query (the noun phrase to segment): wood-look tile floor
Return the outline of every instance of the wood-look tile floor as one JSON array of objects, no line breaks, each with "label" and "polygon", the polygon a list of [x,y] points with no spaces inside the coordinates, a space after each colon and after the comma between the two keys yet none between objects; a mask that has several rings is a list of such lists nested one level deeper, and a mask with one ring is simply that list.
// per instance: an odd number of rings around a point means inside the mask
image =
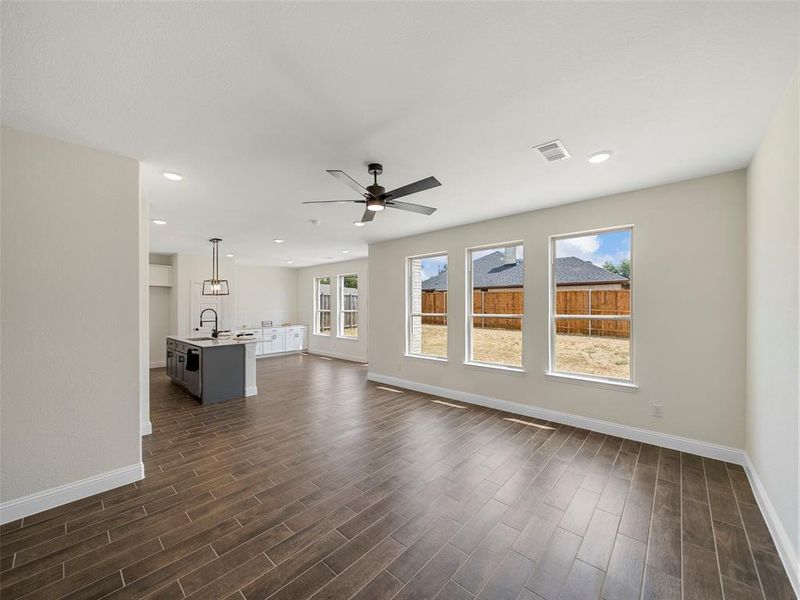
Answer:
[{"label": "wood-look tile floor", "polygon": [[422,393],[391,391],[365,381],[365,366],[299,355],[258,361],[258,397],[202,407],[168,382],[163,369],[152,371],[152,435],[144,439],[145,480],[2,526],[0,578],[2,600],[19,598],[286,599],[516,599],[778,599],[795,598],[742,468],[734,465],[560,425],[477,407],[452,407]]}]

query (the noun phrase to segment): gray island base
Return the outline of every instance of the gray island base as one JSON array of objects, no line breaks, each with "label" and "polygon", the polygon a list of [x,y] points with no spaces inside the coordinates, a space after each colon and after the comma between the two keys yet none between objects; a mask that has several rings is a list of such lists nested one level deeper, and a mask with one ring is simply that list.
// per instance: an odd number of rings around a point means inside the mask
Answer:
[{"label": "gray island base", "polygon": [[183,387],[190,393],[197,397],[204,405],[257,394],[255,374],[255,342],[230,339],[190,338],[171,336],[166,339],[166,372],[173,382]]}]

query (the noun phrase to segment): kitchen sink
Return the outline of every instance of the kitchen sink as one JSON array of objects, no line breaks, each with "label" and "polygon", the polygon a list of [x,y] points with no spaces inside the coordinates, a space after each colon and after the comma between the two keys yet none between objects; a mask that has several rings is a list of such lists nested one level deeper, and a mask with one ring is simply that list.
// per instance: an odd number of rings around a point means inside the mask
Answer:
[{"label": "kitchen sink", "polygon": [[197,337],[193,338],[186,338],[190,341],[211,341],[215,338],[209,337]]}]

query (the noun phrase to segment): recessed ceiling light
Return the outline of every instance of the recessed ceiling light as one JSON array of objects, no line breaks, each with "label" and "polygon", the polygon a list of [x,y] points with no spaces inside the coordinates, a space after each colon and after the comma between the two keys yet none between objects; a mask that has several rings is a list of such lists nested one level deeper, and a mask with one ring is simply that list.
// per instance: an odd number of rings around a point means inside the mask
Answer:
[{"label": "recessed ceiling light", "polygon": [[167,223],[167,221],[158,219],[153,219],[152,222],[153,224],[160,225],[166,225]]},{"label": "recessed ceiling light", "polygon": [[344,254],[348,254],[352,251],[348,250],[342,250],[341,252]]},{"label": "recessed ceiling light", "polygon": [[283,239],[277,239],[277,238],[273,240],[275,243],[280,244],[284,243],[286,241]]},{"label": "recessed ceiling light", "polygon": [[173,172],[169,172],[165,171],[166,172],[162,172],[162,175],[169,180],[174,181],[182,181],[184,178],[181,174]]},{"label": "recessed ceiling light", "polygon": [[293,264],[294,261],[290,260],[288,260],[287,259],[286,264]]},{"label": "recessed ceiling light", "polygon": [[588,161],[595,164],[605,162],[611,157],[612,153],[610,150],[603,150],[588,155],[587,158]]},{"label": "recessed ceiling light", "polygon": [[354,224],[353,225],[357,227],[364,227],[366,223],[360,221],[356,221],[352,223]]},{"label": "recessed ceiling light", "polygon": [[226,257],[231,258],[232,258],[236,255],[232,254],[226,254]]}]

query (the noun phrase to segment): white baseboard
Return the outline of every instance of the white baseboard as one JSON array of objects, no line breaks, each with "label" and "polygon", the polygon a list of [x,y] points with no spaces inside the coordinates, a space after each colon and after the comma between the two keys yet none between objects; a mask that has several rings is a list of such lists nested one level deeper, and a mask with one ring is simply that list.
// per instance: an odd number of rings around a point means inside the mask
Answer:
[{"label": "white baseboard", "polygon": [[250,386],[245,388],[245,391],[244,396],[246,397],[253,396],[257,395],[258,391],[257,390],[257,386]]},{"label": "white baseboard", "polygon": [[140,430],[140,435],[144,436],[152,434],[152,426],[150,421],[149,420],[141,423]]},{"label": "white baseboard", "polygon": [[166,366],[166,361],[151,361],[149,367],[150,369],[167,367]]},{"label": "white baseboard", "polygon": [[21,518],[124,485],[140,480],[144,478],[144,468],[143,463],[139,463],[59,486],[0,504],[0,525]]},{"label": "white baseboard", "polygon": [[353,355],[335,352],[313,350],[309,350],[305,351],[309,354],[326,357],[339,359],[348,361],[353,362],[362,363],[366,363],[367,361],[364,357]]},{"label": "white baseboard", "polygon": [[744,450],[684,437],[573,414],[494,398],[426,384],[371,372],[368,372],[367,379],[376,382],[405,388],[466,403],[478,405],[517,414],[556,422],[606,434],[634,440],[741,465],[744,464]]},{"label": "white baseboard", "polygon": [[744,467],[760,510],[765,520],[796,595],[800,597],[800,558],[794,549],[791,540],[778,515],[748,455],[746,453]]}]

